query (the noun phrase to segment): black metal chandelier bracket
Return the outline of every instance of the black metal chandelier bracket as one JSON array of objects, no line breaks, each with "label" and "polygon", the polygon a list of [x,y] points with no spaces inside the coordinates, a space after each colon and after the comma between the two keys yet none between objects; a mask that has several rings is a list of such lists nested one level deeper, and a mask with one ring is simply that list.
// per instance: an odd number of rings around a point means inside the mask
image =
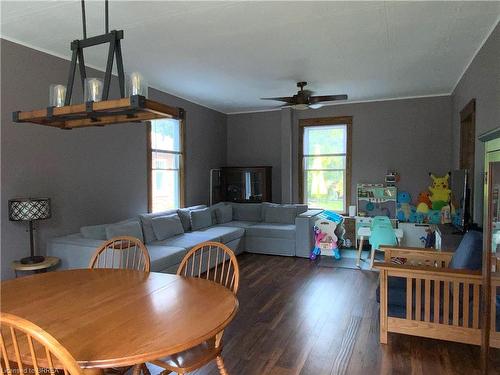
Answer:
[{"label": "black metal chandelier bracket", "polygon": [[85,0],[81,0],[82,6],[83,39],[71,41],[72,56],[67,84],[67,90],[65,100],[65,106],[70,105],[75,77],[76,68],[77,62],[79,67],[80,77],[83,89],[85,84],[86,72],[84,57],[84,49],[86,48],[109,43],[108,55],[107,60],[102,97],[103,100],[108,100],[110,86],[112,75],[112,70],[115,57],[116,61],[120,94],[121,98],[125,98],[125,84],[123,62],[121,46],[121,41],[124,36],[123,30],[115,30],[109,31],[109,23],[108,0],[105,0],[105,34],[100,35],[87,38],[86,25],[85,4]]}]

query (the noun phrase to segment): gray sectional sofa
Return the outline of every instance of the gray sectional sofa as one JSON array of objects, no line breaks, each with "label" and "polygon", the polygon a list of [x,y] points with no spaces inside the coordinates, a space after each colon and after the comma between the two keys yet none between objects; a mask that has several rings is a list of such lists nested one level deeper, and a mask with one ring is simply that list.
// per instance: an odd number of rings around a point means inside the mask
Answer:
[{"label": "gray sectional sofa", "polygon": [[238,254],[244,251],[255,253],[275,255],[308,257],[313,244],[312,227],[320,210],[308,210],[307,205],[280,205],[268,203],[219,203],[210,207],[202,205],[176,210],[145,214],[117,223],[82,227],[78,233],[51,239],[48,244],[47,254],[61,258],[60,268],[86,268],[93,253],[106,239],[121,235],[130,235],[141,238],[150,252],[152,272],[160,272],[175,273],[181,260],[190,248],[204,241],[217,241],[225,244]]}]

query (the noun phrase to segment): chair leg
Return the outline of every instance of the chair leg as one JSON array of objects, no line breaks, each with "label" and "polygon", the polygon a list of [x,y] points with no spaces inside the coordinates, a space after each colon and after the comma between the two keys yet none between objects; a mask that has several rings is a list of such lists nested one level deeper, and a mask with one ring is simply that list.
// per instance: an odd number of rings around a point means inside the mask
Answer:
[{"label": "chair leg", "polygon": [[150,372],[145,363],[141,363],[143,364],[138,364],[133,366],[132,373],[132,375],[150,375]]},{"label": "chair leg", "polygon": [[364,239],[361,235],[360,239],[358,252],[357,257],[357,261],[356,263],[357,267],[360,267],[360,263],[362,250],[363,246]]},{"label": "chair leg", "polygon": [[374,268],[373,267],[375,254],[376,249],[372,246],[371,250],[370,261],[370,269]]},{"label": "chair leg", "polygon": [[217,356],[216,359],[217,366],[219,371],[220,375],[229,375],[225,367],[224,362],[221,356]]}]

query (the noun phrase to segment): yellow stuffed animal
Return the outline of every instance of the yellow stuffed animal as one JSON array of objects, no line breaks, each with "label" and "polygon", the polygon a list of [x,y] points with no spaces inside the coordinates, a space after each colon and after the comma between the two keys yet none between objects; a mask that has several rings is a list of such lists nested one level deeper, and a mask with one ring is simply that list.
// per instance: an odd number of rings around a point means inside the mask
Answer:
[{"label": "yellow stuffed animal", "polygon": [[432,209],[439,210],[443,207],[447,205],[450,199],[451,190],[449,188],[449,182],[450,173],[448,173],[442,177],[437,177],[430,173],[429,174],[433,181],[433,185],[428,187],[431,194],[429,198],[432,203]]}]

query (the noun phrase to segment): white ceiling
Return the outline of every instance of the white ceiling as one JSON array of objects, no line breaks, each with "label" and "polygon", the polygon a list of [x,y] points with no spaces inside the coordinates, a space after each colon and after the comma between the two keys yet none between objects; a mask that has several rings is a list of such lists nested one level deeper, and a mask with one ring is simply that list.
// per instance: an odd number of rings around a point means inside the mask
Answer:
[{"label": "white ceiling", "polygon": [[[125,70],[140,71],[148,78],[151,86],[226,113],[274,108],[280,103],[260,101],[260,97],[292,95],[296,91],[295,82],[306,79],[309,88],[319,95],[347,93],[350,101],[358,101],[445,94],[450,93],[477,51],[499,20],[500,2],[318,2],[314,1],[292,2],[219,2],[111,1],[110,6],[110,29],[124,29],[125,35],[123,46]],[[80,1],[1,1],[1,37],[70,59],[69,42],[82,37]],[[104,1],[87,1],[87,28],[89,36],[104,33]],[[88,65],[104,69],[106,49],[94,48],[85,51]]]}]

